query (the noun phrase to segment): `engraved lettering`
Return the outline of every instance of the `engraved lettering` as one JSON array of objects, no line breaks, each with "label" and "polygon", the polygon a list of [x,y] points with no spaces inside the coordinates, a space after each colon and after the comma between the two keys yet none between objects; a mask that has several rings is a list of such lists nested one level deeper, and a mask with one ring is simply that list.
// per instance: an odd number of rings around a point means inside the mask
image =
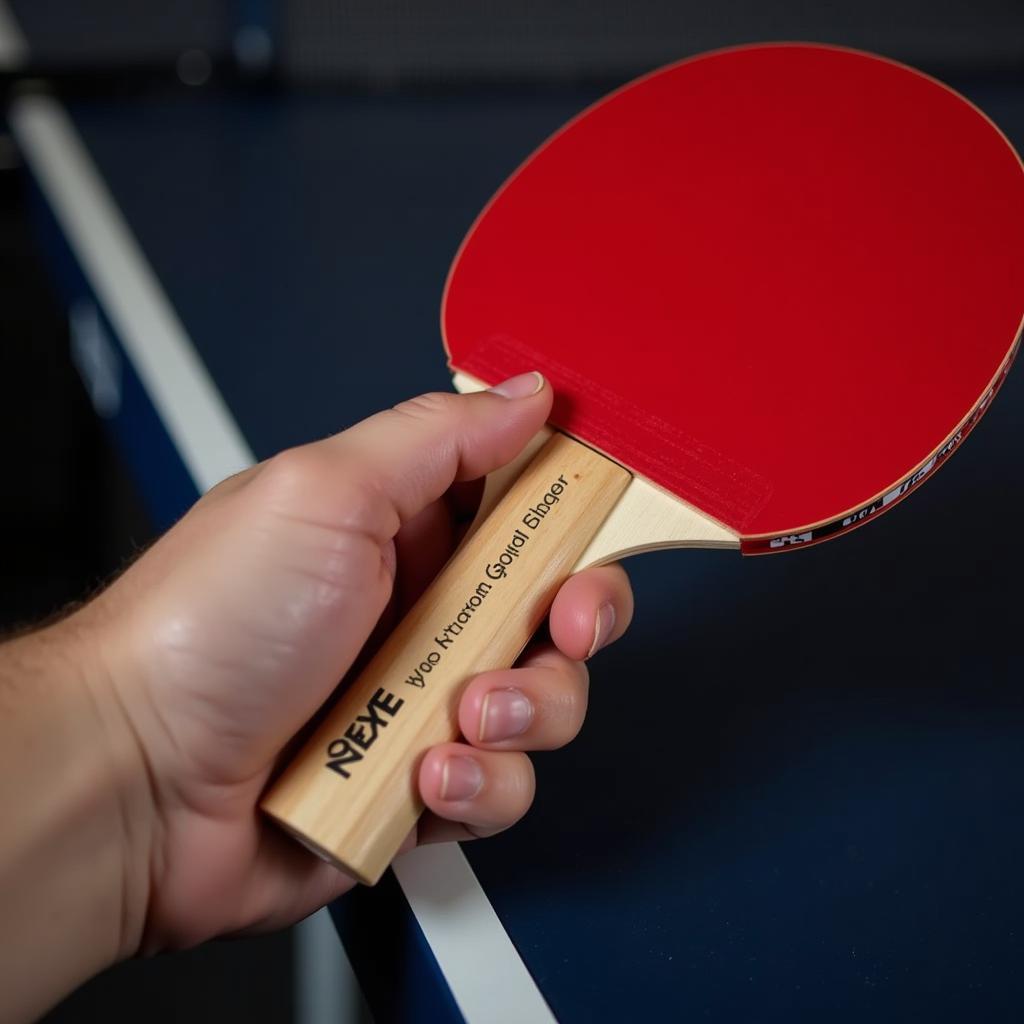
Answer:
[{"label": "engraved lettering", "polygon": [[369,750],[378,739],[380,732],[401,709],[405,701],[379,687],[367,703],[365,714],[358,715],[345,731],[343,736],[328,743],[326,767],[346,779],[351,777],[348,766],[363,759],[365,751]]}]

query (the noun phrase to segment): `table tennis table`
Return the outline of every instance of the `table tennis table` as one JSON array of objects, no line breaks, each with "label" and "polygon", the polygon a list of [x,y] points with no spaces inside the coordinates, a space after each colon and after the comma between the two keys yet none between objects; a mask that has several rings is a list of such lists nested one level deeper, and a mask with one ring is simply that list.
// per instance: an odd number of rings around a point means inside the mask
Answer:
[{"label": "table tennis table", "polygon": [[[767,559],[683,550],[638,558],[631,566],[639,609],[630,635],[594,661],[590,720],[571,749],[537,756],[538,804],[518,827],[488,842],[415,850],[373,890],[360,889],[330,910],[376,1020],[497,1022],[634,1020],[943,1021],[1018,1019],[1024,1000],[1024,814],[1024,670],[1017,597],[1024,561],[1015,521],[1024,505],[1024,371],[1017,369],[967,448],[908,506],[833,545]],[[497,184],[537,143],[596,94],[585,88],[394,94],[294,93],[227,87],[70,98],[23,94],[8,119],[38,195],[39,236],[70,318],[76,362],[158,525],[167,526],[216,481],[285,447],[324,436],[404,397],[448,386],[436,320],[445,270],[465,230]],[[1024,146],[1024,81],[955,82]]]}]

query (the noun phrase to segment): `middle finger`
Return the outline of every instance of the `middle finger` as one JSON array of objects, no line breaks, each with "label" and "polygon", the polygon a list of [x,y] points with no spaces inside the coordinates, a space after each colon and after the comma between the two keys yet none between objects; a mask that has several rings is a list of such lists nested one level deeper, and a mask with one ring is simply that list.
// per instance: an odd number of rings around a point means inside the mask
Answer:
[{"label": "middle finger", "polygon": [[468,743],[483,749],[508,750],[552,750],[566,745],[578,734],[585,716],[588,702],[589,678],[586,665],[565,656],[552,645],[543,645],[529,652],[516,668],[482,673],[469,683],[460,701],[459,712],[460,729]]}]

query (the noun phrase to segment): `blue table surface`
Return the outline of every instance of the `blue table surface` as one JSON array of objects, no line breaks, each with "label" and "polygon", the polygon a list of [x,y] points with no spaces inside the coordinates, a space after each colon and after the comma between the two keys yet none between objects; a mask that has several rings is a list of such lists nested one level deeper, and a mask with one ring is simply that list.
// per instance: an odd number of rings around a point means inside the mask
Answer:
[{"label": "blue table surface", "polygon": [[[665,552],[632,562],[638,612],[631,634],[593,663],[592,708],[584,733],[568,750],[536,757],[539,787],[535,810],[511,833],[465,848],[474,869],[553,1010],[564,1021],[676,1019],[809,1021],[1019,1019],[1024,999],[1024,878],[1024,709],[1018,590],[1024,568],[1017,526],[1023,503],[1024,370],[1017,370],[966,448],[907,505],[837,543],[780,557],[748,559],[725,553]],[[405,396],[448,384],[436,323],[447,264],[474,215],[498,183],[534,145],[594,95],[577,91],[407,97],[279,96],[208,93],[70,103],[73,118],[256,455],[327,434]],[[1024,145],[1024,84],[964,82],[961,87]]]}]

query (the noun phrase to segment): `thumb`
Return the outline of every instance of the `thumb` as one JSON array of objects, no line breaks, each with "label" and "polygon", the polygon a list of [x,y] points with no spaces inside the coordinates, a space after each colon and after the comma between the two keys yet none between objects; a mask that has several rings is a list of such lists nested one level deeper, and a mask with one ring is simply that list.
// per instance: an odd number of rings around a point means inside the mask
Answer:
[{"label": "thumb", "polygon": [[486,391],[465,395],[438,393],[425,394],[371,417],[325,442],[363,483],[390,505],[390,515],[382,517],[376,509],[377,524],[363,524],[371,534],[386,528],[386,540],[394,536],[398,528],[438,498],[456,481],[476,479],[511,461],[543,425],[551,410],[552,392],[541,373],[533,372],[516,376]]},{"label": "thumb", "polygon": [[203,777],[220,782],[254,778],[329,695],[360,650],[385,605],[392,588],[393,539],[400,526],[445,492],[453,481],[480,476],[513,459],[542,426],[552,405],[551,389],[539,374],[525,374],[488,391],[467,396],[429,394],[369,418],[337,436],[285,452],[256,468],[245,480],[212,492],[107,592],[107,600],[131,612],[131,665],[146,666],[124,674],[138,683],[133,704],[144,707],[138,718],[155,723],[146,734],[175,736],[167,763],[202,765]]}]

